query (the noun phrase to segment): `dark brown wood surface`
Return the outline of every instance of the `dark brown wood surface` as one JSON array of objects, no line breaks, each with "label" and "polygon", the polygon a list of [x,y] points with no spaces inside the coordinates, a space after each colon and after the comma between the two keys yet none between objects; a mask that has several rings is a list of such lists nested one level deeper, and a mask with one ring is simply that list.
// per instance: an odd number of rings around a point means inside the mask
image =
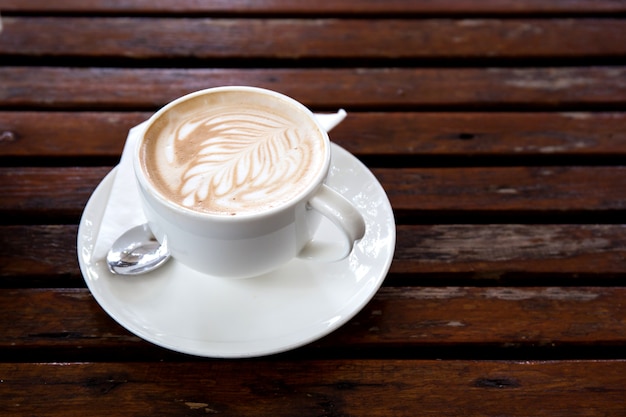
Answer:
[{"label": "dark brown wood surface", "polygon": [[[523,348],[535,347],[554,350],[560,348],[587,347],[591,340],[606,349],[622,346],[626,341],[626,331],[621,320],[626,312],[626,307],[622,301],[626,294],[626,289],[578,286],[574,288],[558,287],[515,287],[511,286],[469,287],[418,287],[385,286],[365,309],[343,328],[308,347],[301,348],[301,352],[315,356],[323,354],[351,355],[353,352],[394,355],[410,349],[463,347],[468,350],[489,349],[493,355],[493,348],[508,349],[511,356]],[[145,342],[123,330],[100,309],[86,289],[36,289],[7,289],[0,295],[5,331],[0,337],[0,347],[13,356],[32,354],[43,347],[59,349],[76,350],[76,355],[94,355],[105,346],[115,348],[116,343],[129,349],[146,349]],[[506,322],[494,311],[507,311]],[[33,320],[41,311],[41,305],[45,306],[46,315]],[[15,305],[24,306],[18,311],[12,311]],[[546,317],[559,317],[559,320],[546,320]],[[19,339],[20,347],[11,345]],[[473,354],[484,358],[480,351]]]},{"label": "dark brown wood surface", "polygon": [[[407,416],[423,415],[514,416],[626,416],[626,37],[626,2],[618,0],[359,1],[305,2],[290,0],[238,1],[77,1],[3,0],[0,42],[0,282],[0,414],[4,416],[144,415]],[[393,263],[381,289],[359,314],[338,330],[304,347],[277,355],[243,360],[200,358],[159,348],[129,333],[102,310],[87,288],[78,268],[76,238],[79,219],[91,192],[118,161],[128,130],[172,99],[198,89],[227,84],[251,84],[287,93],[318,112],[346,108],[349,117],[331,133],[331,139],[361,159],[375,174],[390,197],[397,223],[397,240]]]},{"label": "dark brown wood surface", "polygon": [[[314,416],[351,415],[385,416],[394,415],[412,415],[417,409],[421,415],[440,416],[443,410],[454,415],[501,415],[522,416],[536,410],[532,415],[553,417],[609,415],[620,415],[623,411],[623,386],[624,363],[597,361],[564,361],[555,363],[493,362],[394,360],[354,360],[347,364],[331,360],[312,360],[246,361],[244,365],[231,362],[165,363],[156,368],[152,363],[27,364],[19,363],[2,365],[0,370],[6,377],[9,415],[80,416],[87,409],[104,416],[110,410],[122,410],[128,415],[191,416],[196,415],[266,415],[279,416],[310,415]],[[52,390],[59,402],[51,405],[47,400]],[[573,396],[578,398],[577,407],[570,407]],[[588,367],[594,367],[598,372],[590,376]]]},{"label": "dark brown wood surface", "polygon": [[[625,55],[626,45],[622,42],[626,34],[626,29],[620,19],[445,19],[310,19],[305,21],[292,19],[148,18],[139,20],[134,18],[28,17],[8,17],[3,20],[3,42],[0,46],[0,53],[18,56],[40,56],[124,58],[193,58],[204,59],[227,58],[262,58],[270,56],[275,59],[330,58],[352,59],[397,58],[505,57],[510,58],[562,57],[603,57]],[[493,43],[493,37],[502,37],[502,42]],[[59,45],[58,38],[72,40]],[[363,40],[367,38],[368,42],[364,49]],[[570,37],[572,42],[562,42]]]},{"label": "dark brown wood surface", "polygon": [[[513,108],[519,110],[541,110],[618,109],[626,103],[626,67],[603,66],[520,68],[311,68],[243,69],[205,68],[101,68],[29,67],[0,67],[0,101],[3,107],[62,109],[74,108],[129,109],[147,108],[155,109],[180,96],[196,90],[223,85],[253,85],[274,90],[295,97],[314,109],[329,109],[343,106],[350,110],[436,109],[449,110],[461,108],[475,110],[487,108],[491,110]],[[333,94],[342,89],[343,95]]]},{"label": "dark brown wood surface", "polygon": [[[576,214],[591,216],[601,222],[620,216],[626,205],[626,197],[622,192],[626,178],[626,167],[572,166],[527,167],[469,167],[459,170],[452,167],[438,168],[372,168],[373,173],[379,178],[389,197],[397,215],[407,222],[418,222],[431,221],[433,217],[449,221],[467,214],[512,220],[517,217],[520,221],[532,215],[544,216],[548,218]],[[69,216],[77,221],[91,192],[111,168],[107,167],[25,167],[17,170],[13,167],[0,168],[0,193],[5,196],[0,203],[0,213],[7,217],[21,217],[25,219],[54,220],[54,216]]]},{"label": "dark brown wood surface", "polygon": [[166,0],[133,0],[121,1],[95,0],[88,2],[77,0],[60,0],[53,2],[42,0],[3,0],[3,10],[15,13],[48,13],[52,12],[79,13],[112,13],[116,14],[133,13],[147,14],[154,13],[165,13],[173,15],[189,13],[250,14],[287,14],[291,15],[340,13],[345,14],[415,14],[489,14],[493,13],[510,15],[536,13],[551,15],[557,13],[579,15],[601,13],[605,14],[622,13],[626,11],[626,7],[621,0],[521,0],[513,4],[507,0],[483,0],[477,4],[471,0],[450,0],[414,2],[402,0],[374,1],[364,1],[356,3],[352,0],[338,0],[331,2],[302,2],[291,0],[260,0],[252,2],[248,0],[215,0],[204,2],[193,0],[181,0],[174,2]]},{"label": "dark brown wood surface", "polygon": [[[433,160],[443,163],[453,157],[462,158],[468,163],[481,156],[481,162],[502,165],[523,157],[526,164],[547,161],[554,163],[578,156],[579,161],[595,161],[602,158],[620,158],[626,156],[626,133],[622,128],[626,122],[626,112],[578,112],[351,112],[350,116],[332,131],[332,140],[363,158],[372,158],[372,163],[379,165],[387,156],[410,157],[413,166],[433,165]],[[83,158],[108,158],[110,164],[119,159],[128,130],[149,117],[151,112],[138,112],[102,111],[98,112],[44,111],[0,111],[0,157],[60,158],[69,156]],[[56,126],[54,130],[49,129],[50,125]]]}]

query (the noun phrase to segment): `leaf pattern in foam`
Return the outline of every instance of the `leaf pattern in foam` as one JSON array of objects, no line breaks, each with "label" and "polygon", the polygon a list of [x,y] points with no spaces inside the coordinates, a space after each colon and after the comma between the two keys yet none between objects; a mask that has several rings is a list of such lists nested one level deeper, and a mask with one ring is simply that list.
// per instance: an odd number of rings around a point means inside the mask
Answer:
[{"label": "leaf pattern in foam", "polygon": [[204,121],[193,120],[178,129],[176,137],[176,146],[194,146],[195,155],[189,163],[183,175],[180,191],[184,197],[183,204],[190,207],[202,205],[203,200],[211,199],[211,207],[220,206],[225,210],[235,211],[253,202],[262,203],[264,199],[281,201],[289,198],[288,193],[294,189],[285,185],[296,182],[308,171],[302,168],[308,166],[311,155],[310,142],[306,140],[307,132],[300,129],[289,120],[277,115],[268,116],[267,112],[256,113],[248,108],[245,112],[238,111],[211,116],[203,115]]}]

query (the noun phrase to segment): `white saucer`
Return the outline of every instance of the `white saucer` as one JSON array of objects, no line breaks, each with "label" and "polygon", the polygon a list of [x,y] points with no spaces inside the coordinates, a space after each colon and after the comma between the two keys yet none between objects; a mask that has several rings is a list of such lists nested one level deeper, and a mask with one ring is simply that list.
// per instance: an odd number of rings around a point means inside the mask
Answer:
[{"label": "white saucer", "polygon": [[[390,267],[395,247],[396,230],[391,206],[384,190],[372,173],[357,158],[333,143],[331,171],[327,183],[353,202],[365,218],[367,230],[363,239],[356,244],[353,253],[342,261],[324,264],[295,259],[279,270],[257,278],[238,280],[204,275],[184,266],[173,259],[156,271],[136,277],[112,276],[103,261],[94,262],[92,258],[95,240],[116,171],[112,170],[97,187],[86,206],[79,226],[77,246],[80,268],[88,287],[96,300],[111,317],[131,332],[152,343],[178,352],[207,357],[250,357],[277,353],[304,345],[320,338],[342,326],[365,306],[380,287]],[[336,232],[329,222],[321,225],[315,237],[318,241],[334,241]]]}]

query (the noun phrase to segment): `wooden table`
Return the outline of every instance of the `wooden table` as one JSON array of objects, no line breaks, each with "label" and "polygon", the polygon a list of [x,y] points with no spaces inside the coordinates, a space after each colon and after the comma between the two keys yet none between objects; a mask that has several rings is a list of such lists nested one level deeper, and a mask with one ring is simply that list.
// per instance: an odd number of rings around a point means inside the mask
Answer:
[{"label": "wooden table", "polygon": [[[626,416],[626,2],[605,0],[438,1],[434,2],[333,0],[328,2],[300,2],[296,0],[216,1],[2,0],[0,91],[0,414],[4,416],[164,415],[371,416],[473,415],[490,416]],[[286,353],[251,359],[210,359],[168,351],[134,336],[107,315],[90,294],[77,265],[76,230],[86,202],[102,178],[117,164],[128,130],[168,101],[194,90],[228,84],[254,85],[282,91],[320,112],[345,108],[350,115],[330,136],[369,167],[387,191],[397,221],[397,245],[390,272],[372,301],[343,327],[320,340]]]}]

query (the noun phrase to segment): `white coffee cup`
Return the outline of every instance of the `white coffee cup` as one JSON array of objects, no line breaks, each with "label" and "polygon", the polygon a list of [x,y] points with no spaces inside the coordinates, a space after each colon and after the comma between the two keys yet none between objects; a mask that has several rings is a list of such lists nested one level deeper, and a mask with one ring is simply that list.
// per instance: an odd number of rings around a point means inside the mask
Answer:
[{"label": "white coffee cup", "polygon": [[[143,208],[151,230],[160,242],[166,241],[174,259],[203,273],[220,277],[243,278],[258,276],[276,269],[296,257],[322,262],[342,259],[349,255],[354,245],[365,234],[365,223],[357,209],[339,193],[324,184],[330,168],[331,147],[327,132],[323,129],[311,111],[294,99],[270,90],[243,86],[229,86],[198,91],[182,97],[166,105],[149,119],[137,145],[133,159],[135,176],[138,182]],[[320,214],[334,223],[343,237],[343,245],[319,245],[311,240],[321,220]]]}]

